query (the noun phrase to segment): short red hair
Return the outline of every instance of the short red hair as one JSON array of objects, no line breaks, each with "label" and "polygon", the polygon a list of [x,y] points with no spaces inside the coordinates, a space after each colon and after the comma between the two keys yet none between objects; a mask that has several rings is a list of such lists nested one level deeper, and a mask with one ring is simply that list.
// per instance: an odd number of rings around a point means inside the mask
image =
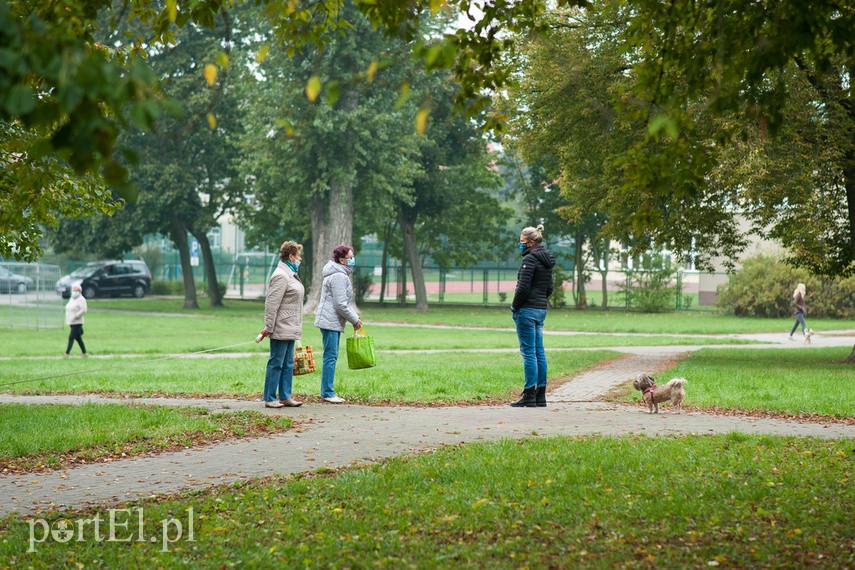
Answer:
[{"label": "short red hair", "polygon": [[332,255],[332,260],[338,263],[341,258],[346,258],[349,252],[353,251],[353,247],[345,245],[339,245],[333,250]]}]

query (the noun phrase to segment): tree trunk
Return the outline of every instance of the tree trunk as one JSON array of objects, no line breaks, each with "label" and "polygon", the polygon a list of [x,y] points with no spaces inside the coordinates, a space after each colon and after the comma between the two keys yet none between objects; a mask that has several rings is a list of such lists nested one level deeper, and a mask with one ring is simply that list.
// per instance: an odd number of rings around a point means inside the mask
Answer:
[{"label": "tree trunk", "polygon": [[416,307],[417,311],[428,311],[428,306],[423,269],[418,256],[417,245],[414,233],[414,222],[404,219],[405,217],[403,213],[399,211],[399,223],[401,227],[403,236],[403,246],[405,255],[408,259],[410,264],[413,278],[413,282],[416,298]]},{"label": "tree trunk", "polygon": [[595,252],[595,256],[596,262],[601,269],[598,271],[601,277],[602,306],[603,310],[608,308],[608,286],[607,281],[609,258],[609,240],[606,238],[603,243],[598,242],[600,244]]},{"label": "tree trunk", "polygon": [[407,256],[403,254],[401,261],[401,281],[399,295],[399,302],[403,307],[406,303],[407,291]]},{"label": "tree trunk", "polygon": [[202,254],[205,274],[207,283],[207,290],[211,307],[223,307],[222,298],[223,293],[220,289],[217,279],[217,273],[210,245],[210,242],[205,233],[191,230],[192,235],[196,238],[199,243]]},{"label": "tree trunk", "polygon": [[576,308],[586,308],[587,304],[585,284],[584,273],[584,260],[583,249],[585,236],[581,232],[577,232],[575,238],[576,250],[575,250],[576,286],[577,290],[576,301]]},{"label": "tree trunk", "polygon": [[381,260],[381,282],[380,295],[379,299],[381,303],[384,303],[388,279],[388,256],[389,244],[394,226],[393,224],[387,223],[385,227],[385,233],[383,249]]},{"label": "tree trunk", "polygon": [[315,312],[320,299],[321,286],[323,281],[323,267],[331,257],[333,249],[339,245],[351,245],[353,230],[354,213],[353,186],[351,182],[333,182],[326,197],[320,196],[314,196],[312,202],[311,218],[312,228],[312,249],[313,253],[312,268],[312,284],[303,309],[304,314]]},{"label": "tree trunk", "polygon": [[196,295],[195,281],[190,260],[189,244],[187,238],[187,231],[186,227],[176,214],[173,214],[170,221],[173,240],[179,250],[184,284],[184,295],[185,299],[184,306],[185,309],[198,309],[198,305]]},{"label": "tree trunk", "polygon": [[850,364],[855,365],[855,347],[854,345],[852,351],[850,354],[844,361],[846,364]]}]

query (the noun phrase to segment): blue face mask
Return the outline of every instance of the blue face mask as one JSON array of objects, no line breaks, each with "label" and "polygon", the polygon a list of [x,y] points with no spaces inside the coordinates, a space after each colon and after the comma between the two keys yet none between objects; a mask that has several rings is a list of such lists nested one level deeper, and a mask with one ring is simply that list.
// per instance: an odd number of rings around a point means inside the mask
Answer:
[{"label": "blue face mask", "polygon": [[347,261],[347,265],[350,267],[354,267],[356,263],[355,257],[353,258],[348,258]]},{"label": "blue face mask", "polygon": [[518,249],[522,252],[523,252],[527,249],[527,245],[524,243],[520,242],[518,245]]}]

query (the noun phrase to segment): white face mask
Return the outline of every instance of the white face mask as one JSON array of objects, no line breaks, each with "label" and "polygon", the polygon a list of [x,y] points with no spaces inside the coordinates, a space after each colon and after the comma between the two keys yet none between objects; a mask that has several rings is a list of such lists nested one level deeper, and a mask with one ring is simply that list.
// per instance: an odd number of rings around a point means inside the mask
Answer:
[{"label": "white face mask", "polygon": [[73,299],[74,298],[77,298],[81,296],[81,292],[79,291],[72,291],[71,295]]}]

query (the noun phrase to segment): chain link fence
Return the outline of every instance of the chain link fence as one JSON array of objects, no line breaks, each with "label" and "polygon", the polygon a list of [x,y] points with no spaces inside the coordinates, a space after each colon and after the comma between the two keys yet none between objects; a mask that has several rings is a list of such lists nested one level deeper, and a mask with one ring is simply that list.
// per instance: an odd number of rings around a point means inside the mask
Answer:
[{"label": "chain link fence", "polygon": [[[447,269],[432,265],[422,266],[428,303],[434,305],[506,305],[512,301],[516,285],[517,263],[485,264],[472,267]],[[269,278],[279,259],[274,253],[249,252],[237,255],[215,254],[218,281],[225,289],[225,297],[233,299],[264,299]],[[398,260],[392,260],[385,269],[379,264],[356,264],[354,282],[359,302],[380,302],[388,304],[415,304],[415,292],[411,271],[404,272]],[[678,270],[663,286],[670,298],[664,303],[663,310],[701,311],[714,309],[717,298],[717,287],[728,282],[728,274]],[[584,287],[587,306],[620,309],[633,309],[639,306],[632,293],[644,271],[592,271]],[[148,262],[154,281],[151,294],[183,295],[183,273],[176,254],[170,254]],[[563,279],[563,298],[554,299],[559,305],[571,307],[576,305],[579,292],[572,267],[559,267],[555,269]],[[204,293],[207,280],[202,263],[193,267],[194,277],[200,292]]]},{"label": "chain link fence", "polygon": [[0,262],[0,326],[10,328],[17,327],[42,329],[64,327],[64,300],[55,292],[55,284],[61,276],[60,266],[37,263],[24,263]]}]

